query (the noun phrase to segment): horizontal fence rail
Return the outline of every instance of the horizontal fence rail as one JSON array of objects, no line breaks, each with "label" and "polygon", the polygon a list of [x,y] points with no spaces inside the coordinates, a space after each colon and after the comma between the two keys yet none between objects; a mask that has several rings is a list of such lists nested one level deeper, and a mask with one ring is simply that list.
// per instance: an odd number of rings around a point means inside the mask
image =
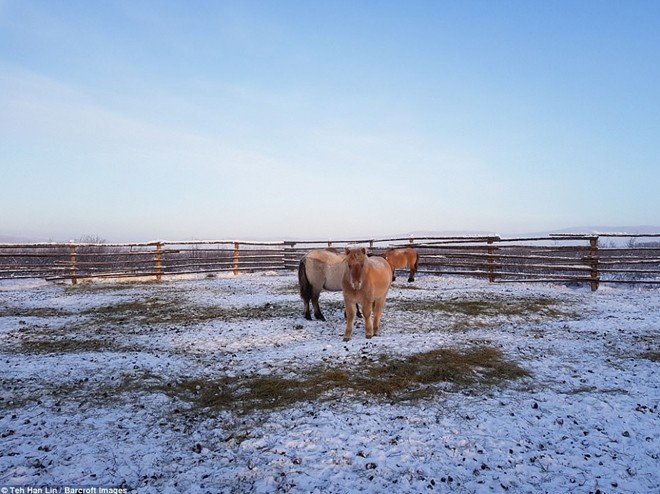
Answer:
[{"label": "horizontal fence rail", "polygon": [[379,255],[389,248],[413,246],[419,253],[419,273],[442,275],[481,277],[492,282],[535,282],[588,283],[594,291],[603,283],[660,284],[660,234],[599,234],[553,235],[542,237],[503,238],[496,236],[418,237],[360,240],[255,242],[222,240],[214,241],[156,241],[144,243],[70,243],[0,244],[0,279],[39,278],[50,280],[68,280],[75,284],[80,280],[98,278],[145,278],[160,280],[167,276],[198,274],[211,276],[218,273],[243,273],[296,270],[302,256],[311,249],[360,245],[366,247],[371,254]]}]

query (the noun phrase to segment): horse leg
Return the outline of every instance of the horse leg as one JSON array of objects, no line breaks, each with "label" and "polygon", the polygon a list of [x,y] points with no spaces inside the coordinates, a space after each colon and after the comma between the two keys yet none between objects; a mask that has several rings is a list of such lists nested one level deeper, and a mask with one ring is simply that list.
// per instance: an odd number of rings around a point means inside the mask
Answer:
[{"label": "horse leg", "polygon": [[[356,316],[361,319],[363,317],[358,304],[357,303],[355,304],[356,308]],[[346,311],[344,311],[344,315],[346,319]]]},{"label": "horse leg", "polygon": [[385,298],[377,299],[374,303],[374,319],[373,332],[374,336],[378,336],[380,325],[381,317],[385,302]]},{"label": "horse leg", "polygon": [[320,307],[319,302],[320,292],[316,292],[312,294],[312,296],[311,301],[314,308],[314,314],[316,319],[318,320],[325,321],[325,318],[322,313]]},{"label": "horse leg", "polygon": [[414,278],[416,271],[416,269],[414,265],[410,267],[408,282],[414,282]]},{"label": "horse leg", "polygon": [[408,281],[410,282],[414,282],[414,278],[418,268],[419,255],[418,254],[415,258],[414,262],[411,264],[410,268],[410,272]]},{"label": "horse leg", "polygon": [[345,298],[345,306],[346,320],[347,322],[345,334],[343,340],[345,342],[349,341],[351,338],[354,320],[355,318],[357,305],[350,301]]},{"label": "horse leg", "polygon": [[304,305],[304,315],[305,319],[309,320],[313,320],[312,319],[310,311],[310,300],[309,298],[305,298],[303,299]]},{"label": "horse leg", "polygon": [[372,315],[373,303],[367,303],[363,305],[363,311],[365,327],[366,335],[367,340],[373,337],[374,332],[373,324],[371,316]]}]

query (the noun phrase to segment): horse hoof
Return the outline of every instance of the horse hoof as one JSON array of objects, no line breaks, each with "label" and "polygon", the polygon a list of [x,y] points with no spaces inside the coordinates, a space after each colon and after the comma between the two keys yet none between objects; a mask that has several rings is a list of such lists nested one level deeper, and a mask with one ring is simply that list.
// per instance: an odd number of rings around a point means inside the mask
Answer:
[{"label": "horse hoof", "polygon": [[367,334],[366,339],[370,339],[374,336],[372,335],[368,335]]},{"label": "horse hoof", "polygon": [[350,337],[344,337],[343,340],[343,342],[347,342],[350,341]]},{"label": "horse hoof", "polygon": [[304,318],[311,321],[312,319],[311,315],[307,314],[306,313],[304,317],[306,317]]}]

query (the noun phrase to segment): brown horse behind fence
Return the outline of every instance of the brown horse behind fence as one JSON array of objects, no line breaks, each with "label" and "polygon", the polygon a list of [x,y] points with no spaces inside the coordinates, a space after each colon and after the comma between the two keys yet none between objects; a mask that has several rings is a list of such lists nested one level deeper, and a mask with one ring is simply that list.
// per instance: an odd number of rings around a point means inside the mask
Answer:
[{"label": "brown horse behind fence", "polygon": [[[367,257],[365,248],[346,249],[345,269],[342,284],[347,321],[346,331],[344,337],[344,341],[350,340],[352,333],[353,325],[356,314],[356,304],[361,305],[365,323],[366,339],[378,335],[382,313],[389,288],[391,283],[392,271],[387,261],[381,257]],[[372,323],[372,310],[374,315]]]},{"label": "brown horse behind fence", "polygon": [[392,272],[392,281],[395,281],[395,270],[401,268],[410,268],[408,282],[414,282],[414,277],[418,269],[418,264],[419,256],[416,250],[410,246],[405,248],[390,249],[384,252],[383,256],[391,266]]}]

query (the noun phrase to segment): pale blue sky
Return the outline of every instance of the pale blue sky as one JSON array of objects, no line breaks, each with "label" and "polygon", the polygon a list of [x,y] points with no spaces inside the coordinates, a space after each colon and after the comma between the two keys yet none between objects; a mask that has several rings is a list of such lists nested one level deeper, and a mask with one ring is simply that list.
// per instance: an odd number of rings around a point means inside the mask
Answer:
[{"label": "pale blue sky", "polygon": [[62,241],[92,234],[114,241],[166,239],[379,237],[419,230],[485,230],[503,233],[539,231],[579,225],[660,225],[660,1],[439,1],[292,1],[0,0],[0,234]]}]

